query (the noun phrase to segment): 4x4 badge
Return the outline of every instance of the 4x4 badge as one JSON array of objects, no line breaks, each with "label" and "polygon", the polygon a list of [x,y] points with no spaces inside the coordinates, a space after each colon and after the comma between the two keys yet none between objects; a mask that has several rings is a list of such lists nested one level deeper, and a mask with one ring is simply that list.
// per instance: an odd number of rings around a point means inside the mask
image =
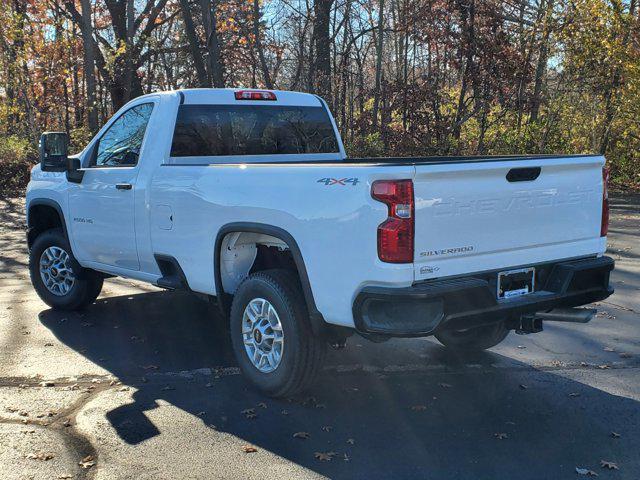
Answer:
[{"label": "4x4 badge", "polygon": [[339,179],[333,178],[324,178],[317,180],[317,183],[323,183],[327,186],[332,185],[339,185],[346,186],[346,184],[351,184],[353,187],[359,183],[359,178],[351,177],[353,178],[343,178]]}]

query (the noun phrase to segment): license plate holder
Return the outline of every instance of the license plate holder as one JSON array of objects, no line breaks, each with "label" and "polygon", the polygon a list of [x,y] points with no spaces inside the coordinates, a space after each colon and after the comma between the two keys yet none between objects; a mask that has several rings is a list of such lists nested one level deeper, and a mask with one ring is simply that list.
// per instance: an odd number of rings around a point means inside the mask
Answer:
[{"label": "license plate holder", "polygon": [[529,267],[520,269],[498,272],[497,291],[497,299],[508,299],[530,294],[534,292],[535,284],[535,267]]}]

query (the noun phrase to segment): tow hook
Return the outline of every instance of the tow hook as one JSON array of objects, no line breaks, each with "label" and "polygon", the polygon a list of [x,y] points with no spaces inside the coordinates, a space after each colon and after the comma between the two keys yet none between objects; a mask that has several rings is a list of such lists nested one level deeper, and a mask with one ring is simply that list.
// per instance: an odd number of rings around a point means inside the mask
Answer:
[{"label": "tow hook", "polygon": [[537,316],[537,314],[529,314],[527,315],[521,315],[519,319],[516,320],[516,325],[513,327],[516,333],[516,334],[523,335],[529,334],[536,333],[543,331],[542,319]]}]

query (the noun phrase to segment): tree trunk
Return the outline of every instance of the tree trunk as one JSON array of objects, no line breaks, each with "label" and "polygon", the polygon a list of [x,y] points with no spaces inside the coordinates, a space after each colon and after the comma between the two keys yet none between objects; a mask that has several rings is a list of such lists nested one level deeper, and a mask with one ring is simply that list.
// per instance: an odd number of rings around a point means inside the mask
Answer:
[{"label": "tree trunk", "polygon": [[331,59],[330,16],[333,0],[315,0],[314,5],[314,20],[313,37],[315,50],[315,54],[312,83],[313,81],[313,90],[325,100],[328,104],[332,104],[331,67]]},{"label": "tree trunk", "polygon": [[373,120],[373,125],[374,131],[377,127],[378,121],[378,115],[380,100],[380,92],[382,73],[382,59],[384,30],[384,0],[380,0],[380,5],[378,23],[378,35],[376,49],[376,59],[375,80],[374,101],[372,114]]},{"label": "tree trunk", "polygon": [[98,118],[96,106],[96,88],[95,65],[95,51],[94,42],[92,34],[91,9],[91,0],[81,0],[81,8],[82,22],[80,26],[83,43],[83,70],[86,89],[86,102],[88,127],[91,133],[97,131],[98,127]]},{"label": "tree trunk", "polygon": [[208,53],[208,67],[213,86],[217,88],[224,88],[224,70],[221,57],[221,53],[219,39],[217,29],[217,0],[201,0],[202,11],[204,28],[207,39],[206,45]]},{"label": "tree trunk", "polygon": [[257,53],[261,68],[264,82],[267,89],[273,89],[273,84],[270,75],[268,65],[265,58],[260,33],[260,20],[261,16],[259,0],[253,0],[253,26],[254,46]]},{"label": "tree trunk", "polygon": [[535,75],[535,81],[530,114],[529,123],[533,123],[537,121],[539,114],[543,82],[548,60],[549,48],[549,40],[551,32],[551,25],[553,10],[553,0],[547,0],[546,9],[544,19],[544,28],[541,41]]},{"label": "tree trunk", "polygon": [[200,42],[197,35],[189,4],[189,0],[180,0],[180,5],[185,27],[185,31],[189,45],[190,50],[196,72],[198,84],[199,87],[206,87],[211,86],[200,50]]},{"label": "tree trunk", "polygon": [[[465,100],[469,82],[472,75],[475,50],[475,5],[472,0],[469,4],[461,3],[460,7],[461,15],[461,21],[464,29],[463,40],[465,43],[464,47],[466,50],[465,61],[462,74],[462,79],[453,128],[453,137],[457,142],[460,138],[462,124],[464,123],[465,111]],[[459,152],[459,145],[456,147]]]}]

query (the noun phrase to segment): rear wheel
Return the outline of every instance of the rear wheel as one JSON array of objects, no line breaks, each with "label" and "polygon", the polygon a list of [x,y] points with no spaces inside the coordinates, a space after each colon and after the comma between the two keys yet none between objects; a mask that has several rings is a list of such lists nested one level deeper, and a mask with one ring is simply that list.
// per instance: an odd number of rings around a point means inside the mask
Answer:
[{"label": "rear wheel", "polygon": [[462,330],[444,330],[434,335],[445,346],[452,349],[476,351],[485,350],[497,345],[505,339],[509,332],[505,325],[504,320],[495,324]]},{"label": "rear wheel", "polygon": [[232,303],[230,319],[231,339],[236,359],[244,375],[257,389],[270,396],[283,397],[292,395],[303,390],[312,383],[322,365],[326,351],[326,341],[313,335],[304,298],[297,276],[288,270],[273,269],[255,273],[246,278],[236,292]]},{"label": "rear wheel", "polygon": [[40,298],[48,305],[54,309],[69,310],[77,310],[82,309],[95,301],[101,290],[103,282],[103,277],[95,271],[81,267],[73,256],[70,246],[63,232],[59,229],[51,229],[40,234],[35,240],[29,253],[29,268],[31,281]]}]

